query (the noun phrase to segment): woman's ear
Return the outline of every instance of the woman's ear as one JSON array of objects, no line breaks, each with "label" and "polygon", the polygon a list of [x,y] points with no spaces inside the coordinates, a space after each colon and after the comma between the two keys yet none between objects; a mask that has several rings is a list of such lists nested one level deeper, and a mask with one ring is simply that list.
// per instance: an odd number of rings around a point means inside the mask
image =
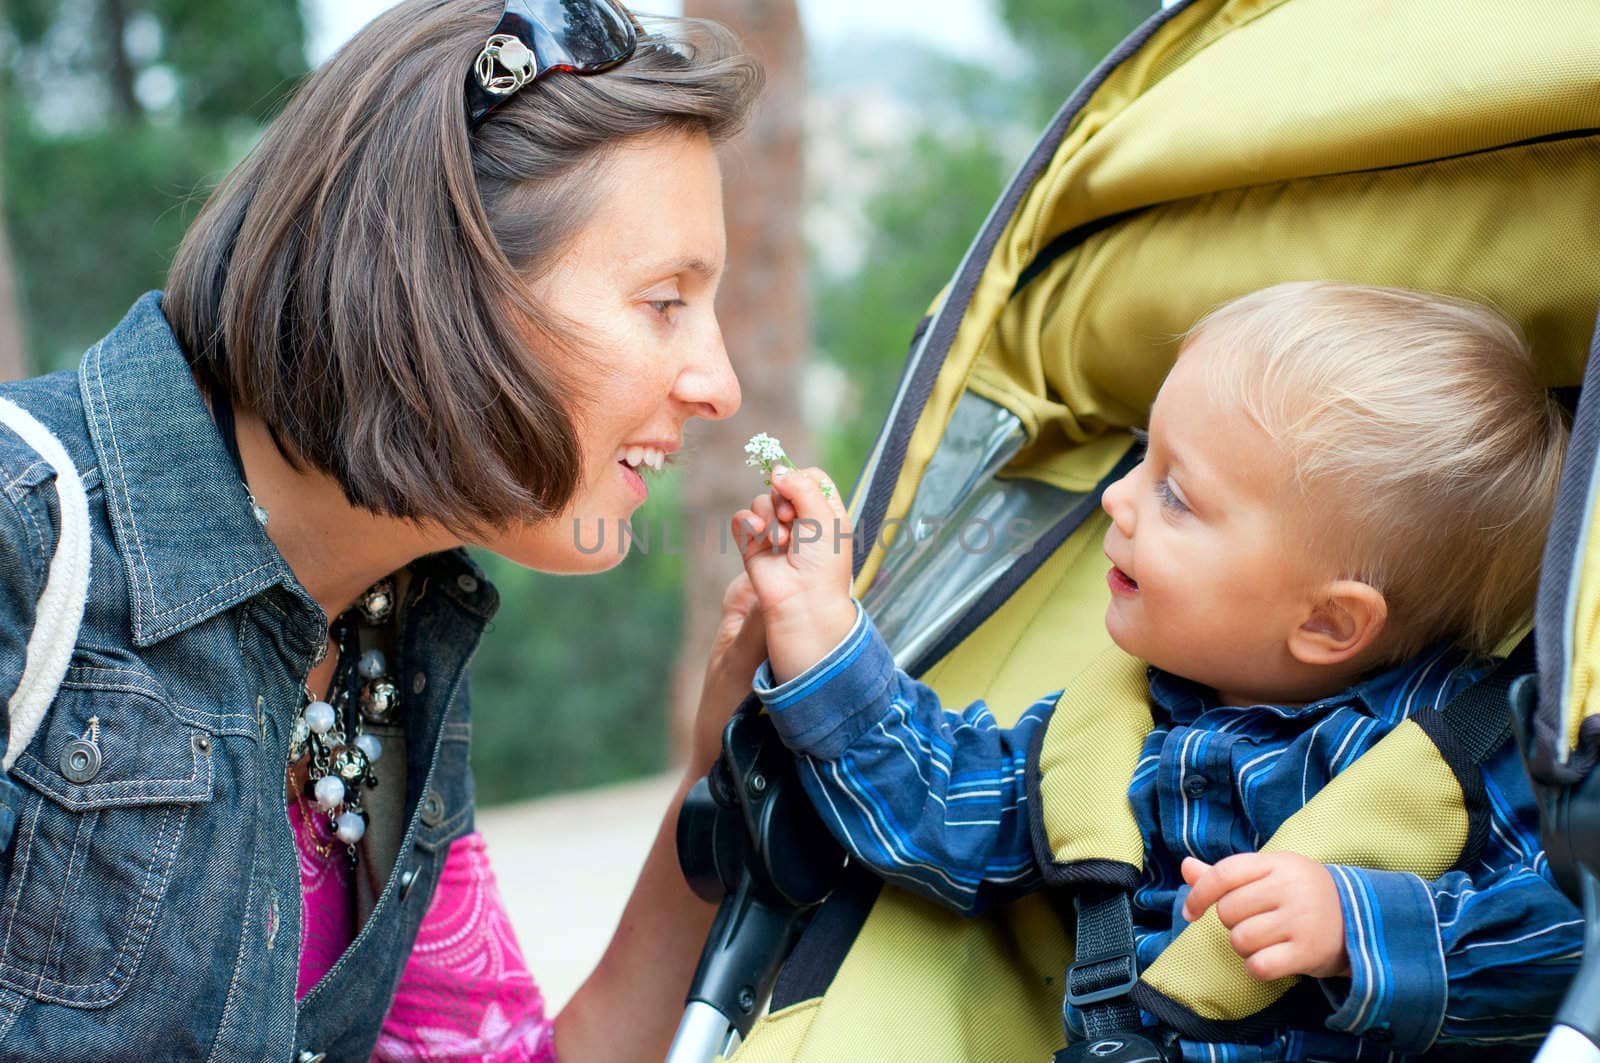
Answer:
[{"label": "woman's ear", "polygon": [[1352,659],[1372,645],[1383,631],[1387,621],[1387,603],[1382,593],[1369,584],[1354,580],[1337,580],[1324,587],[1309,615],[1290,635],[1289,650],[1299,662],[1312,665],[1337,665]]}]

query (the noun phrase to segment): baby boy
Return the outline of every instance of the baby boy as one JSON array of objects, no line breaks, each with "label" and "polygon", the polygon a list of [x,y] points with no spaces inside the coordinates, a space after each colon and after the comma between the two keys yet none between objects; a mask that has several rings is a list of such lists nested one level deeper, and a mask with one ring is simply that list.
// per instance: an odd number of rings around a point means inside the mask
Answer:
[{"label": "baby boy", "polygon": [[[1281,823],[1413,711],[1439,706],[1490,669],[1489,653],[1529,617],[1567,432],[1561,412],[1534,378],[1530,356],[1515,328],[1487,308],[1422,292],[1308,282],[1265,289],[1220,308],[1192,329],[1152,408],[1143,461],[1105,491],[1109,636],[1148,666],[1154,723],[1127,794],[1147,843],[1144,878],[1133,898],[1138,961],[1144,968],[1180,930],[1213,906],[1253,978],[1319,978],[1329,1004],[1324,1027],[1280,1031],[1272,1046],[1253,1045],[1250,1059],[1365,1058],[1361,1044],[1411,1054],[1445,1043],[1507,1046],[1536,1043],[1577,964],[1583,921],[1547,875],[1530,786],[1509,743],[1482,766],[1493,819],[1481,860],[1438,878],[1318,863],[1294,853],[1254,851]],[[796,531],[797,520],[847,530],[845,511],[818,469],[783,474],[733,522],[765,621],[769,654],[755,688],[793,752],[814,803],[852,855],[892,881],[966,912],[1041,887],[1025,810],[1027,746],[1060,692],[1045,695],[1005,729],[981,702],[947,713],[931,690],[900,671],[850,592],[850,552]],[[1207,1045],[1184,1043],[1184,1057],[1213,1058]]]}]

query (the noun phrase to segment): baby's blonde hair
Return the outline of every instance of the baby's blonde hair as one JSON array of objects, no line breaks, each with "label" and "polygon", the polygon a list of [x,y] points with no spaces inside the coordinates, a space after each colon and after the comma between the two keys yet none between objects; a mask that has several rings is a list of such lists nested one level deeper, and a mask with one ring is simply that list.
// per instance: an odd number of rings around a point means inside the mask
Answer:
[{"label": "baby's blonde hair", "polygon": [[1315,549],[1330,550],[1347,577],[1365,580],[1383,593],[1389,604],[1388,659],[1399,660],[1446,636],[1474,652],[1489,653],[1531,616],[1547,525],[1553,510],[1567,434],[1564,412],[1534,375],[1532,357],[1518,328],[1494,310],[1466,300],[1393,288],[1314,282],[1281,284],[1237,299],[1208,315],[1188,333],[1186,352],[1203,336],[1209,381],[1223,402],[1236,403],[1290,454],[1307,500],[1322,496],[1310,529]]}]

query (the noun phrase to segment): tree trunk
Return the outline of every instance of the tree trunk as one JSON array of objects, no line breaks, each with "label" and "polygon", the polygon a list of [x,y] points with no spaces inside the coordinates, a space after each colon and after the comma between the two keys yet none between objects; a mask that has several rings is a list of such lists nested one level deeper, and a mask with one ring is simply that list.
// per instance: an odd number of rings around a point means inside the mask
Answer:
[{"label": "tree trunk", "polygon": [[104,0],[103,15],[105,20],[104,39],[109,45],[109,78],[113,99],[120,117],[128,124],[142,119],[143,111],[135,89],[135,75],[126,45],[128,18],[125,0]]},{"label": "tree trunk", "polygon": [[800,224],[804,201],[803,142],[805,86],[804,44],[795,0],[685,0],[685,16],[712,19],[732,29],[766,68],[767,88],[747,132],[723,151],[724,194],[728,233],[728,263],[717,304],[726,344],[744,395],[740,414],[729,421],[695,424],[693,453],[683,482],[683,501],[691,522],[700,521],[707,534],[689,537],[684,626],[672,692],[674,751],[683,756],[698,700],[707,651],[726,585],[740,570],[739,556],[719,531],[762,487],[758,472],[744,466],[743,443],[760,430],[779,437],[799,465],[811,464],[813,451],[797,403],[802,365],[809,347],[805,247]]},{"label": "tree trunk", "polygon": [[[0,382],[23,378],[27,372],[20,305],[15,280],[16,276],[5,225],[3,186],[0,186]],[[4,159],[4,97],[0,94],[0,160]]]}]

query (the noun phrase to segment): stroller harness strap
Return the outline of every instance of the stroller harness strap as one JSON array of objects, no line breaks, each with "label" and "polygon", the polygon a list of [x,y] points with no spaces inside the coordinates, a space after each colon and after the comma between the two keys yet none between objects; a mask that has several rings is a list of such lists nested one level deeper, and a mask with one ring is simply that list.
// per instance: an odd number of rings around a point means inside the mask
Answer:
[{"label": "stroller harness strap", "polygon": [[[1430,708],[1415,712],[1315,795],[1261,846],[1261,851],[1292,851],[1324,863],[1412,873],[1432,880],[1473,855],[1486,832],[1487,805],[1477,767],[1484,753],[1448,723],[1457,700],[1494,682],[1503,688],[1506,673],[1526,659],[1521,655],[1460,695],[1442,712]],[[1047,884],[1058,887],[1135,889],[1144,870],[1144,841],[1126,797],[1143,740],[1153,725],[1144,664],[1111,646],[1065,689],[1034,747],[1031,775],[1039,800],[1030,800],[1036,856]],[[1141,974],[1131,992],[1133,1001],[1184,1036],[1211,1041],[1230,1040],[1269,1029],[1299,976],[1263,982],[1250,976],[1229,941],[1229,933],[1212,909],[1184,929]]]}]

